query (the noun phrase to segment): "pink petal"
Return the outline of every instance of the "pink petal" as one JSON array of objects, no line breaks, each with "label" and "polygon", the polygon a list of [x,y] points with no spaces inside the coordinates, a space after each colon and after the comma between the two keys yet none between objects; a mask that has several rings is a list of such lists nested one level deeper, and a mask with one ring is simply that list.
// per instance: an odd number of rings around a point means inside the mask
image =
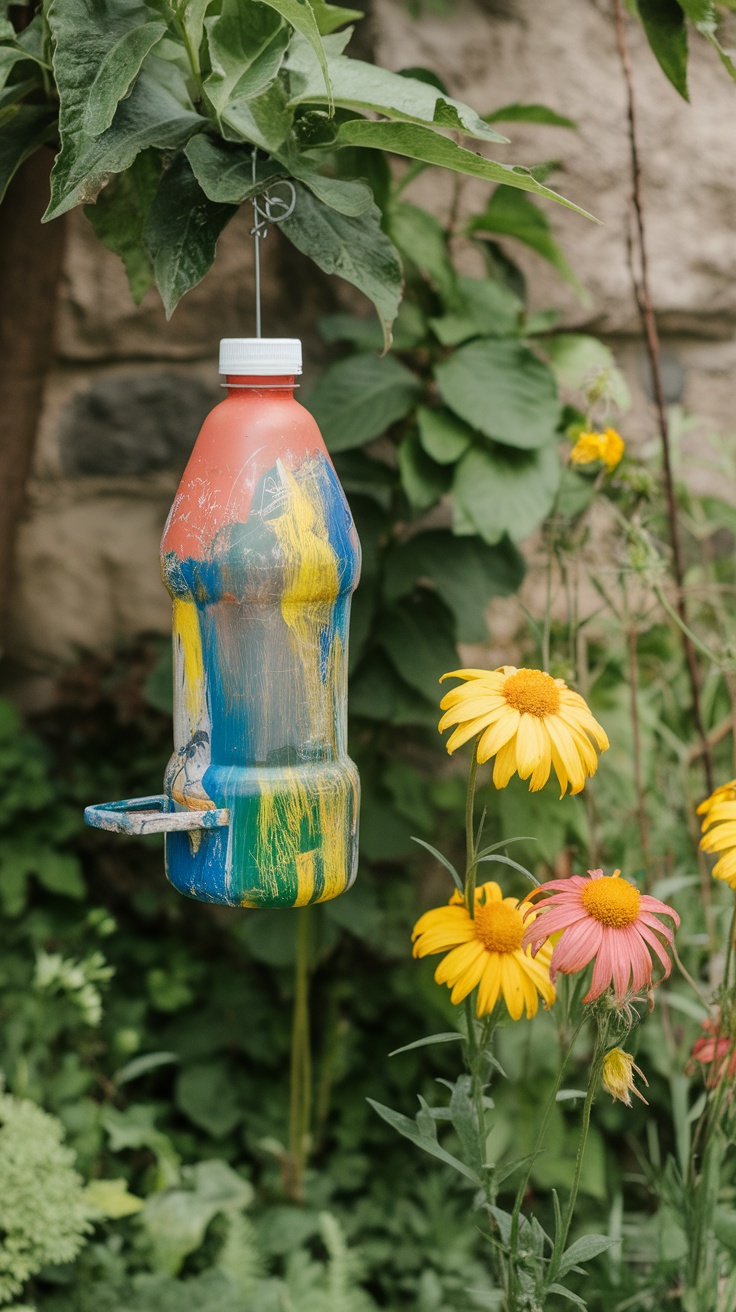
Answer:
[{"label": "pink petal", "polygon": [[588,881],[585,877],[574,875],[565,878],[549,881],[545,883],[535,890],[529,897],[535,897],[539,894],[551,890],[560,890],[564,892],[572,892],[573,889],[580,889],[584,888]]},{"label": "pink petal", "polygon": [[671,961],[660,941],[644,924],[637,923],[636,928],[641,937],[644,939],[655,952],[665,969],[664,978],[668,977],[671,971],[672,965]]},{"label": "pink petal", "polygon": [[677,912],[672,907],[649,895],[642,895],[640,902],[640,908],[644,911],[661,915],[666,914],[672,918],[677,928],[680,926],[680,918]]},{"label": "pink petal", "polygon": [[609,928],[607,934],[613,959],[613,976],[614,988],[617,1000],[621,1000],[627,993],[632,971],[632,965],[629,945],[626,934],[621,929]]},{"label": "pink petal", "polygon": [[661,922],[658,918],[647,912],[643,913],[640,912],[637,922],[646,925],[664,937],[668,943],[672,944],[674,940],[674,933],[672,929]]},{"label": "pink petal", "polygon": [[584,968],[599,950],[603,934],[603,926],[590,917],[583,925],[577,925],[564,934],[554,948],[552,960],[556,969],[566,973],[574,973]]},{"label": "pink petal", "polygon": [[646,947],[634,926],[630,924],[621,931],[626,937],[627,948],[630,956],[632,971],[632,989],[634,993],[639,993],[644,986],[651,982],[652,972],[652,964]]},{"label": "pink petal", "polygon": [[603,933],[601,945],[596,956],[591,986],[590,990],[583,1000],[584,1004],[594,1000],[601,995],[612,981],[615,963],[615,949],[608,934]]},{"label": "pink petal", "polygon": [[541,930],[547,937],[556,932],[570,928],[581,920],[589,919],[589,914],[583,907],[577,906],[573,909],[556,907],[550,910],[540,913],[538,919],[533,922],[536,928]]}]

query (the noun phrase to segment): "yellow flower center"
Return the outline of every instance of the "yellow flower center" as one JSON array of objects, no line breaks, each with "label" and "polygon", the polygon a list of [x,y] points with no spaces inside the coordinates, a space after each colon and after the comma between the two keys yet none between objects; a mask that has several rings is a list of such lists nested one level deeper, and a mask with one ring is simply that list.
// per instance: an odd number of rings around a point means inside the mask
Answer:
[{"label": "yellow flower center", "polygon": [[474,923],[476,936],[490,952],[511,953],[521,947],[524,929],[524,924],[520,911],[503,902],[491,902],[484,905],[480,904],[476,906]]},{"label": "yellow flower center", "polygon": [[529,713],[540,718],[557,714],[560,706],[560,691],[554,679],[547,673],[532,669],[520,669],[514,674],[508,677],[503,686],[503,695],[509,705],[523,713]]},{"label": "yellow flower center", "polygon": [[619,928],[627,926],[635,922],[639,913],[641,894],[635,887],[626,880],[619,878],[617,871],[614,876],[591,879],[582,892],[582,902],[587,912],[605,926]]}]

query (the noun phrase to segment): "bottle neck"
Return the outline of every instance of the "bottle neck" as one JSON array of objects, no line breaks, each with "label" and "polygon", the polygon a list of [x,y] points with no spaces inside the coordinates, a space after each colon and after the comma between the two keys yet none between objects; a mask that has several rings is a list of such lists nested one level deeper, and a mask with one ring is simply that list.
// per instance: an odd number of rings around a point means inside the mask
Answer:
[{"label": "bottle neck", "polygon": [[277,395],[292,395],[295,387],[295,375],[284,375],[226,375],[225,385],[230,393],[262,392],[266,394]]}]

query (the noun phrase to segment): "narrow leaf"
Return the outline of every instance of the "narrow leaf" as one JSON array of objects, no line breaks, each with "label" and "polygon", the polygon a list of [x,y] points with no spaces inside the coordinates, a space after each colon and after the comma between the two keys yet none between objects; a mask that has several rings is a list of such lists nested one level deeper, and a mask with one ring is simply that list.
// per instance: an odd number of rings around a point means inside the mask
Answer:
[{"label": "narrow leaf", "polygon": [[559,1265],[558,1273],[561,1277],[580,1263],[589,1261],[617,1244],[621,1241],[602,1235],[585,1235],[576,1241],[564,1252]]},{"label": "narrow leaf", "polygon": [[109,49],[100,66],[90,90],[83,122],[84,131],[92,136],[97,136],[107,129],[112,122],[118,103],[127,95],[140,71],[143,61],[152,48],[159,42],[166,32],[165,24],[158,22],[150,22],[134,28],[127,32]]},{"label": "narrow leaf", "polygon": [[[297,198],[294,213],[281,224],[281,229],[291,242],[327,273],[341,276],[360,290],[373,302],[383,329],[385,349],[391,344],[391,325],[396,315],[402,292],[402,272],[396,253],[382,229],[380,212],[374,203],[362,214],[351,216],[341,214],[319,199],[301,184],[296,183]],[[347,441],[345,445],[358,445]]]},{"label": "narrow leaf", "polygon": [[437,1044],[459,1041],[464,1041],[464,1036],[457,1032],[443,1032],[437,1034],[431,1035],[394,1050],[388,1054],[391,1057],[416,1049]]},{"label": "narrow leaf", "polygon": [[222,231],[237,210],[235,206],[212,202],[203,193],[185,156],[180,154],[163,176],[154,199],[145,233],[146,242],[151,253],[156,281],[169,318],[182,296],[201,280],[213,262],[217,241]]},{"label": "narrow leaf", "polygon": [[318,28],[321,35],[327,35],[348,23],[358,21],[366,16],[362,10],[348,8],[326,3],[326,0],[311,0]]},{"label": "narrow leaf", "polygon": [[588,1306],[584,1299],[579,1296],[558,1283],[553,1283],[547,1287],[549,1293],[555,1293],[577,1307],[583,1309],[583,1312],[587,1312]]},{"label": "narrow leaf", "polygon": [[429,1154],[453,1168],[477,1186],[481,1183],[479,1176],[463,1162],[444,1150],[425,1128],[401,1114],[369,1098],[366,1100],[384,1121],[402,1135]]},{"label": "narrow leaf", "polygon": [[683,98],[688,100],[687,77],[687,64],[688,52],[687,33],[684,13],[677,0],[638,0],[638,12],[651,48],[663,71]]},{"label": "narrow leaf", "polygon": [[484,212],[468,221],[467,230],[473,234],[483,233],[512,237],[531,248],[555,268],[574,289],[581,300],[586,300],[587,294],[554,238],[548,218],[529,197],[507,186],[497,188]]},{"label": "narrow leaf", "polygon": [[375,122],[362,119],[354,119],[342,124],[338,130],[337,144],[384,150],[468,175],[508,185],[555,201],[583,216],[597,222],[592,215],[536,181],[529,170],[518,166],[503,165],[459,146],[451,139],[440,135],[430,128],[407,122]]},{"label": "narrow leaf", "polygon": [[459,891],[463,892],[463,883],[458,873],[453,865],[444,855],[431,845],[422,839],[412,836],[412,841],[420,845],[430,852],[450,873]]},{"label": "narrow leaf", "polygon": [[577,123],[568,117],[561,115],[545,106],[537,103],[526,103],[514,102],[482,116],[486,123],[501,122],[530,122],[573,129],[577,128]]},{"label": "narrow leaf", "polygon": [[485,862],[493,862],[505,864],[517,870],[528,878],[532,884],[538,887],[540,882],[527,868],[507,857],[497,854],[482,857],[478,859],[478,864]]}]

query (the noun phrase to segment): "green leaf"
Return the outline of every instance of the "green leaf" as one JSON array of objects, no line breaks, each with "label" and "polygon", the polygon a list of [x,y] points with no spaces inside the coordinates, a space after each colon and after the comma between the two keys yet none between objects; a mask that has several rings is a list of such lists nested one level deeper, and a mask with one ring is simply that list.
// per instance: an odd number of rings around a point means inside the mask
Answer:
[{"label": "green leaf", "polygon": [[81,871],[79,859],[71,853],[61,853],[50,849],[45,851],[39,851],[32,866],[40,883],[50,892],[71,898],[78,901],[86,897],[86,887]]},{"label": "green leaf", "polygon": [[109,174],[125,172],[141,151],[152,146],[172,151],[184,145],[188,138],[205,125],[199,115],[184,108],[169,90],[152,81],[146,74],[141,74],[130,96],[119,104],[111,127],[99,137],[93,138],[79,129],[78,122],[69,127],[69,114],[60,121],[68,123],[62,130],[62,150],[56,160],[51,179],[51,200],[43,221],[57,217],[80,202],[94,200]]},{"label": "green leaf", "polygon": [[226,1162],[218,1160],[204,1160],[187,1169],[184,1180],[192,1186],[187,1189],[174,1189],[150,1195],[139,1217],[152,1244],[154,1268],[176,1276],[187,1255],[197,1250],[203,1242],[207,1228],[215,1216],[221,1213],[239,1212],[251,1202],[254,1193],[250,1184],[229,1167]]},{"label": "green leaf", "polygon": [[[397,725],[420,725],[428,727],[437,727],[436,693],[431,700],[418,692],[402,679],[395,668],[382,652],[374,649],[360,665],[351,682],[350,703],[352,715],[375,721],[382,721]],[[401,826],[402,856],[411,850],[411,836],[403,822]],[[361,820],[361,844],[365,837],[365,827]],[[373,860],[371,852],[366,848],[366,855]],[[380,832],[377,836],[377,843],[382,843]]]},{"label": "green leaf", "polygon": [[305,38],[315,55],[324,83],[321,99],[325,100],[324,91],[326,90],[329,108],[332,110],[334,102],[325,48],[312,4],[307,0],[262,0],[262,2],[278,12],[291,26]]},{"label": "green leaf", "polygon": [[144,1207],[144,1200],[128,1191],[127,1181],[123,1178],[114,1179],[94,1179],[86,1186],[85,1195],[94,1208],[104,1217],[114,1219],[136,1214]]},{"label": "green leaf", "polygon": [[360,20],[365,16],[362,10],[352,9],[326,3],[326,0],[312,0],[312,5],[320,35],[327,35],[347,23]]},{"label": "green leaf", "polygon": [[378,357],[371,354],[357,354],[332,366],[324,373],[310,393],[306,403],[317,422],[330,451],[335,452],[356,447],[380,435],[395,422],[408,415],[420,386],[413,374],[393,357]]},{"label": "green leaf", "polygon": [[724,66],[731,77],[736,81],[736,65],[733,61],[732,53],[725,50],[718,39],[718,28],[719,16],[715,6],[710,0],[677,0],[687,16],[693,23],[699,33],[705,37],[717,52]]},{"label": "green leaf", "polygon": [[447,234],[437,219],[427,211],[416,206],[396,201],[390,208],[387,215],[387,228],[388,234],[402,256],[416,266],[429,280],[446,301],[455,295],[456,279],[448,251]]},{"label": "green leaf", "polygon": [[158,22],[149,22],[125,32],[107,52],[98,70],[90,90],[82,126],[85,133],[95,137],[107,129],[112,122],[118,103],[127,95],[140,72],[143,61],[147,55],[166,33],[166,25]]},{"label": "green leaf", "polygon": [[[486,124],[470,106],[446,96],[438,95],[437,90],[425,82],[398,74],[365,62],[338,55],[329,59],[329,76],[335,103],[344,108],[381,113],[389,118],[430,125],[448,126],[475,137],[507,145],[507,139]],[[288,62],[291,78],[291,96],[293,104],[320,103],[324,102],[324,90],[316,63],[304,46],[299,46],[290,51]]]},{"label": "green leaf", "polygon": [[154,272],[144,238],[144,233],[161,174],[160,162],[154,151],[144,151],[136,157],[129,169],[113,178],[100,194],[95,204],[85,207],[85,214],[99,239],[123,261],[134,303],[138,305],[154,281]]},{"label": "green leaf", "polygon": [[526,103],[514,102],[482,116],[486,123],[501,122],[530,122],[574,129],[578,126],[576,122],[568,117],[561,115],[545,106],[537,103]]},{"label": "green leaf", "polygon": [[683,11],[677,0],[638,0],[638,12],[651,48],[662,69],[677,91],[687,100],[688,96],[687,81],[687,64],[688,52],[687,33]]},{"label": "green leaf", "polygon": [[18,63],[27,62],[31,67],[25,72],[35,71],[35,63],[26,51],[16,46],[8,47],[2,46],[0,50],[0,89],[4,88],[13,69]]},{"label": "green leaf", "polygon": [[453,496],[461,512],[487,543],[496,544],[506,534],[515,542],[523,540],[537,528],[551,509],[560,478],[561,468],[556,448],[550,446],[534,452],[519,452],[495,446],[489,450],[475,447],[464,456],[456,468]]},{"label": "green leaf", "polygon": [[621,1241],[604,1235],[585,1235],[573,1243],[562,1256],[557,1274],[563,1276],[574,1267],[580,1263],[589,1261],[612,1247],[616,1246]]},{"label": "green leaf", "polygon": [[157,285],[169,319],[181,297],[201,280],[213,262],[218,238],[236,211],[236,207],[211,201],[203,193],[185,156],[180,153],[163,175],[153,201],[145,231],[145,239],[151,255]]},{"label": "green leaf", "polygon": [[435,376],[439,392],[445,402],[462,419],[487,436],[510,446],[525,450],[539,447],[552,441],[559,421],[559,405],[553,372],[522,342],[503,339],[483,339],[463,345],[448,359],[436,367]]},{"label": "green leaf", "polygon": [[270,184],[288,177],[288,168],[269,158],[257,157],[255,184],[253,180],[253,161],[251,148],[218,140],[205,133],[198,133],[187,141],[184,152],[202,190],[211,201],[239,205],[262,191]]},{"label": "green leaf", "polygon": [[116,1086],[120,1086],[166,1065],[176,1064],[179,1058],[176,1052],[163,1051],[143,1054],[135,1057],[114,1073],[113,1082]]},{"label": "green leaf", "polygon": [[236,1092],[230,1073],[225,1064],[218,1064],[211,1061],[186,1067],[177,1077],[175,1097],[178,1108],[197,1126],[216,1139],[225,1138],[241,1121],[245,1112],[242,1103]]},{"label": "green leaf", "polygon": [[292,176],[302,181],[319,200],[340,214],[350,217],[357,217],[375,209],[372,191],[367,184],[359,180],[355,181],[327,176],[317,172],[301,161],[291,161],[290,167]]},{"label": "green leaf", "polygon": [[473,430],[446,408],[430,409],[420,405],[417,411],[417,417],[420,441],[424,449],[433,460],[440,464],[454,464],[467,450],[473,439]]},{"label": "green leaf", "polygon": [[582,390],[584,386],[605,374],[606,393],[619,409],[628,410],[632,402],[628,386],[616,363],[612,350],[598,339],[584,334],[562,333],[549,337],[541,344],[550,361],[551,366],[560,384],[574,390]]},{"label": "green leaf", "polygon": [[410,504],[414,510],[423,511],[435,505],[449,488],[451,480],[451,471],[444,466],[436,464],[424,451],[416,431],[412,430],[400,443],[397,452],[398,465],[403,489]]},{"label": "green leaf", "polygon": [[54,113],[47,106],[23,105],[6,109],[0,131],[0,203],[4,197],[11,179],[24,160],[55,135],[56,125]]},{"label": "green leaf", "polygon": [[436,1125],[427,1116],[421,1123],[417,1123],[422,1114],[418,1114],[417,1120],[412,1121],[407,1117],[369,1098],[367,1102],[377,1113],[385,1121],[400,1134],[432,1156],[452,1167],[476,1185],[480,1185],[480,1178],[471,1168],[442,1148],[436,1140]]},{"label": "green leaf", "polygon": [[[281,230],[298,249],[308,256],[326,273],[338,275],[358,288],[373,302],[382,326],[385,350],[391,345],[391,326],[398,310],[402,289],[401,267],[393,247],[382,229],[380,212],[374,203],[363,213],[352,217],[341,214],[320,200],[301,184],[296,183],[296,209],[280,226]],[[349,440],[343,442],[343,447],[360,444]]]},{"label": "green leaf", "polygon": [[384,591],[387,601],[392,602],[408,594],[418,581],[428,580],[456,616],[458,642],[484,642],[489,638],[484,613],[492,597],[511,595],[518,590],[524,577],[525,567],[523,557],[507,538],[492,547],[474,537],[456,537],[443,528],[416,534],[403,544],[391,546],[385,557]]},{"label": "green leaf", "polygon": [[[319,333],[325,342],[349,342],[362,351],[380,352],[383,345],[382,333],[375,319],[343,313],[324,315],[318,322]],[[422,343],[426,336],[426,321],[418,306],[404,298],[401,303],[393,330],[393,347],[396,352],[410,350]]]},{"label": "green leaf", "polygon": [[583,1310],[583,1312],[588,1312],[588,1305],[583,1298],[568,1289],[560,1284],[556,1282],[547,1287],[547,1292],[556,1294],[575,1306]]},{"label": "green leaf", "polygon": [[420,838],[412,836],[412,841],[423,847],[433,855],[449,872],[459,892],[463,893],[464,889],[463,883],[457,871],[450,861],[437,849]]},{"label": "green leaf", "polygon": [[403,1046],[390,1052],[387,1056],[392,1057],[413,1050],[437,1044],[460,1041],[464,1041],[464,1036],[457,1032],[442,1032],[425,1037]]},{"label": "green leaf", "polygon": [[453,625],[452,615],[439,598],[425,589],[421,589],[384,614],[376,636],[405,683],[434,702],[439,698],[439,682],[442,674],[456,667],[457,651],[452,635]]},{"label": "green leaf", "polygon": [[375,122],[362,119],[354,119],[342,124],[338,130],[337,144],[384,150],[468,175],[508,185],[556,201],[586,218],[593,219],[592,215],[536,181],[528,169],[498,163],[457,145],[454,141],[435,132],[430,128],[407,122]]},{"label": "green leaf", "polygon": [[491,278],[480,279],[468,277],[459,277],[456,284],[456,291],[451,312],[430,320],[433,331],[443,345],[453,346],[478,336],[506,337],[519,335],[521,328],[524,309],[523,302],[513,291]]},{"label": "green leaf", "polygon": [[529,197],[507,186],[500,186],[495,191],[483,213],[472,218],[467,225],[467,231],[473,234],[482,233],[510,236],[530,247],[551,264],[574,289],[582,300],[587,300],[587,293],[577,278],[553,236],[548,218]]},{"label": "green leaf", "polygon": [[218,115],[230,99],[249,99],[262,94],[277,75],[288,45],[290,32],[275,9],[260,3],[243,4],[241,0],[223,0],[221,11],[217,16],[205,20],[212,72],[204,83],[204,90]]}]

